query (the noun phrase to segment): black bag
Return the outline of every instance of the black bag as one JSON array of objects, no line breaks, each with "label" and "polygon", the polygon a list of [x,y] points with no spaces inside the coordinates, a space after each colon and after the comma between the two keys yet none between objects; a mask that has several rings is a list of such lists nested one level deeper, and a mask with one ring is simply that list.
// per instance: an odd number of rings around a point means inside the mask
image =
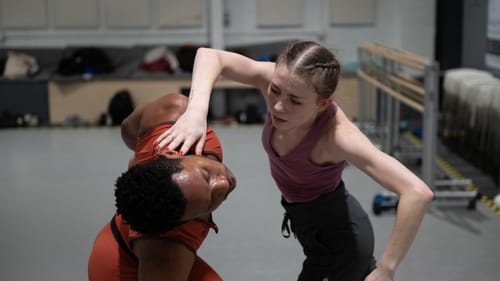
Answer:
[{"label": "black bag", "polygon": [[0,58],[0,75],[3,75],[6,63],[6,59],[2,58]]},{"label": "black bag", "polygon": [[134,108],[133,102],[130,93],[126,90],[121,90],[114,95],[111,99],[108,108],[108,112],[111,118],[112,125],[121,125],[124,119],[128,116],[133,112]]},{"label": "black bag", "polygon": [[23,125],[22,122],[22,115],[19,113],[14,113],[7,110],[3,110],[5,111],[0,112],[0,128],[8,128],[19,127]]},{"label": "black bag", "polygon": [[70,56],[64,58],[59,62],[58,69],[58,73],[65,75],[77,75],[86,73],[91,74],[96,74],[109,73],[113,71],[114,67],[110,59],[106,53],[102,50],[98,48],[88,47],[90,48],[83,48],[77,49],[72,52]]},{"label": "black bag", "polygon": [[179,64],[179,68],[184,71],[187,72],[192,72],[193,70],[193,66],[197,50],[200,46],[188,45],[184,45],[178,49],[177,53],[176,53]]}]

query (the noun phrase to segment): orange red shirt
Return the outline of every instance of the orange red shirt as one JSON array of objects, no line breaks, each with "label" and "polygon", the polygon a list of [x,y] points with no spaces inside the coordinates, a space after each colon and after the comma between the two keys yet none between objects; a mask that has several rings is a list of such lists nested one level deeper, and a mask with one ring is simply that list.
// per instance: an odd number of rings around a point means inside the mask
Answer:
[{"label": "orange red shirt", "polygon": [[[211,227],[217,232],[217,226],[213,223],[209,223],[199,220],[192,220],[183,224],[168,232],[160,234],[160,237],[177,240],[185,245],[194,252],[199,248],[206,237]],[[172,126],[172,124],[164,124],[156,127],[142,136],[138,138],[135,159],[135,164],[141,164],[159,157],[154,150],[154,142],[162,133]],[[223,158],[222,146],[215,132],[210,128],[208,128],[206,142],[203,150],[205,154],[210,154],[215,155],[221,162]],[[142,234],[135,231],[131,230],[129,226],[124,222],[118,213],[116,216],[116,222],[124,240],[129,242],[142,236]]]},{"label": "orange red shirt", "polygon": [[[137,258],[134,254],[130,246],[130,242],[143,236],[144,235],[132,230],[119,214],[116,214],[111,221],[104,226],[96,238],[89,258],[88,267],[88,273],[89,281],[138,281],[138,267]],[[181,225],[170,231],[160,234],[160,238],[172,240],[181,243],[196,254],[196,252],[203,242],[211,228],[217,231],[216,225],[212,222],[207,222],[200,220],[191,220]],[[154,151],[154,142],[159,135],[171,126],[171,124],[164,124],[156,127],[137,139],[137,150],[134,161],[135,164],[140,164],[159,157]],[[221,277],[205,262],[201,258],[196,255],[195,260],[190,273],[189,281],[222,281]],[[221,143],[213,130],[210,128],[207,129],[207,137],[203,153],[206,155],[210,154],[216,156],[221,162],[223,158]]]}]

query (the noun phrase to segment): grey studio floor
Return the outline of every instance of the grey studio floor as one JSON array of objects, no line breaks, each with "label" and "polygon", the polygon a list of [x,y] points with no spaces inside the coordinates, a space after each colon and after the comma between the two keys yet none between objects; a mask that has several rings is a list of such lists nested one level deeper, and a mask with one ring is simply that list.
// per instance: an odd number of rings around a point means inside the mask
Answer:
[{"label": "grey studio floor", "polygon": [[[113,184],[116,177],[125,169],[130,153],[121,142],[118,128],[60,129],[12,129],[0,130],[0,228],[0,281],[87,281],[87,259],[97,232],[111,217],[114,211]],[[221,231],[217,234],[212,231],[198,254],[215,268],[225,280],[245,281],[264,280],[296,280],[302,260],[302,254],[296,239],[282,239],[280,229],[283,210],[279,204],[280,196],[269,174],[267,161],[260,144],[261,126],[215,127],[224,146],[225,161],[238,178],[238,187],[214,215]],[[434,204],[430,208],[411,250],[398,269],[395,281],[455,281],[459,280],[500,281],[500,216],[479,200],[476,211],[467,210],[463,207],[445,207]],[[349,189],[360,201],[370,214],[375,231],[376,241],[375,256],[379,258],[391,231],[395,215],[392,211],[376,217],[371,211],[371,202],[375,193],[383,190],[376,183],[353,167],[348,165],[343,178]]]}]

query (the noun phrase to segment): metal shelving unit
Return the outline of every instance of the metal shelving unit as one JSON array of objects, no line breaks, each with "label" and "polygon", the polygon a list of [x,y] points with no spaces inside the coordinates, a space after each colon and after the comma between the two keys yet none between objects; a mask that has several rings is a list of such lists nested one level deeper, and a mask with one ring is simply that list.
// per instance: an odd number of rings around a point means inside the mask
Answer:
[{"label": "metal shelving unit", "polygon": [[[435,61],[415,54],[408,51],[395,48],[378,43],[366,43],[358,46],[358,52],[360,67],[357,74],[360,82],[359,115],[359,123],[362,130],[369,127],[376,131],[381,143],[381,150],[400,159],[407,159],[411,158],[420,160],[420,174],[422,179],[433,189],[436,200],[447,204],[461,202],[465,202],[469,208],[474,208],[477,195],[476,191],[467,190],[467,186],[471,184],[471,179],[458,179],[453,177],[436,155],[439,90],[439,64]],[[400,136],[400,113],[401,103],[421,113],[422,125],[422,139],[415,141],[415,137],[406,142],[406,146],[402,145],[402,137],[408,138],[408,136]],[[381,93],[377,101],[376,120],[366,121],[364,114],[367,110],[366,96],[375,93]],[[397,201],[390,197],[396,195],[384,194],[391,207],[397,207]]]}]

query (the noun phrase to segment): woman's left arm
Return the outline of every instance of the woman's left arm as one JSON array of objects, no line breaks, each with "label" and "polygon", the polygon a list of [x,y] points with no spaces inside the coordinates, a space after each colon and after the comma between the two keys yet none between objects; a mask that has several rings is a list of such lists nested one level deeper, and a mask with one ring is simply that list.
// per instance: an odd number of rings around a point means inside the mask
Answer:
[{"label": "woman's left arm", "polygon": [[418,177],[396,159],[376,148],[366,136],[356,127],[350,122],[346,122],[336,135],[334,143],[342,157],[371,177],[382,186],[388,190],[396,193],[399,197],[399,201],[396,219],[390,238],[383,254],[379,261],[377,269],[365,280],[392,280],[394,273],[398,266],[409,250],[415,238],[429,204],[432,200],[433,194],[429,187]]}]

